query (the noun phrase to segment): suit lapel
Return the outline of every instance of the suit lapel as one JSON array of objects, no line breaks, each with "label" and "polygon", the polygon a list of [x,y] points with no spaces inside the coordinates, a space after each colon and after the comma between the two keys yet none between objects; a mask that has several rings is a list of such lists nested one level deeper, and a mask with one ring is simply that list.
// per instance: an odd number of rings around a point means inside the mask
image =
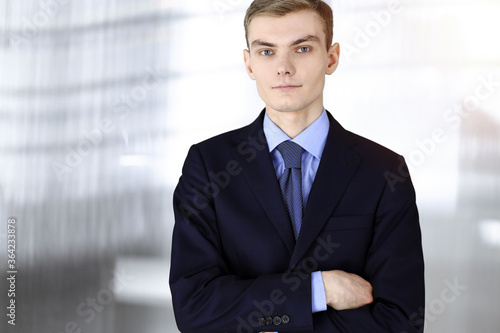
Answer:
[{"label": "suit lapel", "polygon": [[328,113],[330,124],[330,128],[327,140],[313,185],[312,186],[304,214],[301,231],[290,263],[290,268],[293,268],[309,248],[316,238],[336,207],[352,178],[361,161],[360,157],[349,148],[355,143],[346,136],[348,132]]},{"label": "suit lapel", "polygon": [[290,221],[282,200],[281,192],[269,151],[268,145],[263,130],[263,126],[264,110],[257,119],[247,127],[234,150],[235,156],[242,168],[242,172],[257,199],[291,253],[293,252],[295,245],[295,239]]}]

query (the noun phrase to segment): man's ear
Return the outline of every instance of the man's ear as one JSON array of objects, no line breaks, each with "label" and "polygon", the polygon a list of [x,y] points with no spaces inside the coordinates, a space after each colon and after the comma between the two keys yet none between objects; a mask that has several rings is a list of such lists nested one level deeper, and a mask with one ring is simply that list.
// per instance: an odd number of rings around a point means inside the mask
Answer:
[{"label": "man's ear", "polygon": [[249,50],[246,49],[243,51],[244,55],[244,60],[246,69],[249,76],[252,80],[255,80],[255,76],[252,69],[251,62],[251,56]]},{"label": "man's ear", "polygon": [[326,74],[329,75],[333,74],[337,68],[339,63],[340,47],[339,43],[335,43],[329,48],[328,53],[328,65],[326,69]]}]

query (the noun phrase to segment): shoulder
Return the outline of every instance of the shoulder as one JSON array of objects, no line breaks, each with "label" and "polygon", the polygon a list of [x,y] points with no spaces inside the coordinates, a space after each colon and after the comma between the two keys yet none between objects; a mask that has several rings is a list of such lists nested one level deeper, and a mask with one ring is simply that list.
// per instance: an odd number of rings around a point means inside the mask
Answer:
[{"label": "shoulder", "polygon": [[266,143],[263,127],[263,113],[262,111],[258,118],[251,123],[242,127],[222,133],[202,141],[194,145],[195,146],[202,151],[207,152],[222,152],[231,150],[247,143],[256,144]]},{"label": "shoulder", "polygon": [[339,143],[344,147],[353,152],[365,162],[374,166],[377,165],[387,168],[387,164],[394,164],[396,160],[401,159],[401,155],[382,145],[372,140],[345,129],[332,117],[330,119],[331,127],[330,129],[332,133],[329,134],[330,139]]},{"label": "shoulder", "polygon": [[358,166],[359,174],[364,176],[366,181],[372,183],[377,180],[386,187],[389,188],[391,193],[396,193],[403,198],[414,198],[415,194],[409,171],[408,166],[403,156],[384,146],[357,134],[345,130],[344,134],[350,143],[349,150],[358,157],[360,162]]},{"label": "shoulder", "polygon": [[248,154],[254,155],[257,151],[263,151],[267,146],[267,142],[263,130],[260,116],[257,120],[250,124],[237,129],[222,133],[192,145],[186,158],[185,167],[195,164],[202,165],[206,168],[213,169],[220,169],[240,159]]},{"label": "shoulder", "polygon": [[223,153],[227,151],[231,150],[238,146],[243,140],[244,142],[245,135],[248,131],[248,126],[244,126],[244,127],[222,133],[204,140],[193,145],[195,147],[200,151],[208,154],[215,153]]},{"label": "shoulder", "polygon": [[394,159],[399,157],[400,155],[392,150],[372,140],[352,132],[347,131],[346,135],[351,136],[354,143],[351,148],[358,153],[361,157],[380,160],[389,160]]},{"label": "shoulder", "polygon": [[351,136],[356,143],[351,148],[361,159],[363,169],[369,171],[370,174],[378,175],[382,175],[386,178],[387,174],[392,172],[394,170],[404,170],[397,173],[400,173],[406,177],[409,176],[408,170],[403,156],[384,146],[360,135],[350,132],[347,134]]}]

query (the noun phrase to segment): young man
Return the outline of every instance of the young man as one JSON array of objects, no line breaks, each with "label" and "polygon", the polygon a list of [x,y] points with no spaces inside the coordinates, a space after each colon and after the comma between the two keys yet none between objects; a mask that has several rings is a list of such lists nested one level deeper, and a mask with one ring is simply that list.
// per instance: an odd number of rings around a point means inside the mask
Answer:
[{"label": "young man", "polygon": [[336,70],[339,59],[339,44],[332,44],[333,19],[330,7],[322,1],[306,0],[255,0],[248,9],[245,24],[248,47],[244,54],[246,68],[266,106],[257,119],[246,127],[220,135],[191,147],[174,195],[175,224],[173,240],[170,282],[176,321],[181,332],[371,332],[421,332],[423,328],[424,284],[421,238],[414,190],[403,158],[385,148],[345,130],[323,107],[324,78]]}]

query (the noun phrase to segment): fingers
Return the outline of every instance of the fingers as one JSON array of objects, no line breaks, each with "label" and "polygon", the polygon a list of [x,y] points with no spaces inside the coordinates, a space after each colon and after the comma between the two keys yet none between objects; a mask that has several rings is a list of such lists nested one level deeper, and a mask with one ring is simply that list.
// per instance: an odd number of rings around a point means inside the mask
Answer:
[{"label": "fingers", "polygon": [[322,272],[327,304],[337,310],[355,309],[373,302],[373,289],[370,283],[357,275],[337,270]]}]

